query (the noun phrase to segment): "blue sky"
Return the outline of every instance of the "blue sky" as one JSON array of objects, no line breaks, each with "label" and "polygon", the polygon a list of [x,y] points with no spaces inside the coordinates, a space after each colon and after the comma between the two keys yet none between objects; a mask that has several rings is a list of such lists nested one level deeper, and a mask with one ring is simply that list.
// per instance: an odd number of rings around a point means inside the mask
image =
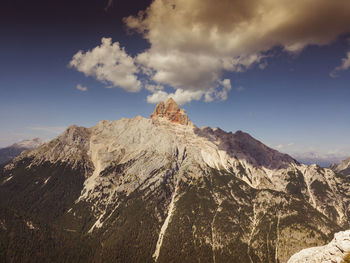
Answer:
[{"label": "blue sky", "polygon": [[[41,12],[33,6],[7,4],[7,15],[0,18],[2,40],[0,44],[0,148],[22,139],[40,137],[47,140],[56,136],[68,126],[74,124],[90,127],[103,119],[114,120],[124,117],[130,118],[139,115],[147,117],[152,113],[154,106],[147,98],[151,91],[144,89],[144,82],[139,92],[130,92],[117,86],[112,88],[108,81],[99,81],[95,76],[87,76],[75,68],[68,66],[74,55],[80,50],[85,52],[99,46],[103,37],[112,39],[112,43],[117,42],[131,58],[156,45],[150,40],[144,39],[143,34],[130,33],[122,19],[148,7],[150,2],[134,1],[124,4],[116,2],[105,12],[106,3],[86,5],[86,13],[81,16],[74,13],[81,7],[75,6],[68,12],[64,6],[59,6],[56,12],[39,2]],[[333,69],[341,64],[350,48],[348,32],[342,32],[337,37],[321,45],[310,44],[295,52],[288,52],[281,46],[275,46],[262,53],[266,55],[262,61],[252,63],[241,72],[219,69],[222,79],[229,79],[231,85],[226,98],[216,98],[211,102],[206,102],[203,95],[200,100],[193,99],[183,105],[192,121],[198,126],[220,127],[227,131],[243,130],[265,143],[283,152],[296,153],[314,152],[325,155],[332,154],[342,157],[350,155],[350,83],[350,70],[340,70],[335,77],[329,76]],[[172,87],[170,83],[160,83],[168,94],[180,87]],[[78,84],[87,87],[86,92],[76,89]],[[144,77],[139,71],[137,75],[141,82]],[[260,63],[264,65],[263,69],[259,68]],[[150,82],[155,83],[154,77]]]}]

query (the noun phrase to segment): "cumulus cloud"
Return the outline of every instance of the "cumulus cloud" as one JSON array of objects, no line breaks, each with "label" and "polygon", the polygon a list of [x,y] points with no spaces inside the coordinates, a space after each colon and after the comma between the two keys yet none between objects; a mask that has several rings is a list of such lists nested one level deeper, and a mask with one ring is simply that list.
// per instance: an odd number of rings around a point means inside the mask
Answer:
[{"label": "cumulus cloud", "polygon": [[[298,53],[308,45],[325,45],[331,43],[341,34],[350,30],[350,1],[346,0],[331,1],[327,0],[297,0],[293,1],[283,0],[222,0],[218,2],[209,0],[154,0],[150,6],[136,16],[130,16],[124,19],[128,27],[142,34],[151,45],[149,49],[137,56],[138,63],[146,68],[149,77],[154,81],[163,85],[168,85],[178,90],[201,91],[208,102],[215,97],[207,95],[220,86],[224,72],[243,72],[256,64],[262,70],[267,66],[267,61],[262,59],[268,57],[267,52],[277,46],[290,53]],[[226,98],[227,90],[223,94],[218,98]],[[157,91],[157,96],[166,93]]]},{"label": "cumulus cloud", "polygon": [[191,102],[193,100],[200,100],[204,94],[203,91],[193,91],[180,89],[176,89],[175,93],[168,93],[162,90],[158,90],[156,91],[152,94],[148,96],[147,97],[147,102],[152,103],[157,103],[162,101],[166,101],[168,98],[172,98],[180,105]]},{"label": "cumulus cloud", "polygon": [[95,47],[93,50],[85,52],[80,51],[75,54],[69,64],[72,67],[83,73],[87,76],[92,76],[99,80],[115,87],[120,87],[130,92],[138,92],[141,88],[141,83],[137,77],[138,69],[134,62],[134,59],[128,55],[123,48],[121,48],[118,42],[112,43],[111,38],[102,38],[102,42],[100,46]]},{"label": "cumulus cloud", "polygon": [[[232,84],[224,74],[228,72],[243,72],[255,66],[262,70],[268,66],[268,60],[273,52],[269,52],[275,47],[292,54],[298,54],[308,45],[328,45],[342,34],[350,31],[350,0],[293,0],[222,0],[218,1],[206,0],[153,0],[149,7],[136,15],[123,18],[128,30],[139,32],[149,42],[150,47],[133,58],[127,55],[124,49],[120,48],[119,43],[112,43],[110,39],[103,38],[101,45],[88,52],[79,51],[73,58],[70,65],[85,74],[132,92],[138,92],[142,86],[136,74],[142,73],[145,80],[144,87],[151,93],[146,100],[153,103],[171,96],[176,96],[181,104],[194,100],[204,99],[205,101],[226,100]],[[346,69],[347,65],[343,60],[343,65],[337,68],[335,72]],[[114,1],[108,1],[108,7]]]},{"label": "cumulus cloud", "polygon": [[180,105],[191,102],[193,100],[199,100],[203,98],[206,102],[210,102],[214,100],[227,100],[228,93],[231,89],[231,83],[229,79],[224,79],[223,81],[219,81],[216,87],[211,88],[207,90],[185,90],[180,88],[176,89],[174,93],[168,93],[163,90],[163,86],[146,86],[146,89],[150,90],[153,94],[147,96],[147,101],[150,103],[157,103],[161,101],[165,101],[169,98],[172,98]]},{"label": "cumulus cloud", "polygon": [[84,92],[87,91],[88,88],[84,86],[83,86],[80,84],[79,83],[76,87],[76,89]]},{"label": "cumulus cloud", "polygon": [[214,100],[226,100],[228,95],[228,93],[232,88],[230,79],[225,79],[221,81],[219,79],[218,81],[218,85],[211,88],[207,91],[205,93],[205,100],[206,102],[210,102]]},{"label": "cumulus cloud", "polygon": [[346,70],[350,68],[350,50],[348,53],[347,51],[346,58],[341,59],[341,65],[336,67],[330,74],[331,77],[334,78],[338,76],[338,72],[341,71],[342,71]]},{"label": "cumulus cloud", "polygon": [[266,60],[262,62],[258,65],[259,69],[263,70],[268,66],[268,62]]}]

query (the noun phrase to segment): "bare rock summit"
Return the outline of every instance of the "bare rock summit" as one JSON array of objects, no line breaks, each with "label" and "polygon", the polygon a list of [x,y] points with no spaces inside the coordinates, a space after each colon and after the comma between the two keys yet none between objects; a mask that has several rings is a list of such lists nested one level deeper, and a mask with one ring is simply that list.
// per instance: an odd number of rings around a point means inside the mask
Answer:
[{"label": "bare rock summit", "polygon": [[341,263],[346,254],[350,252],[350,230],[339,232],[334,235],[334,239],[328,244],[324,246],[314,247],[304,249],[292,256],[287,263],[302,263],[306,262],[313,263],[320,263],[318,262],[327,263]]},{"label": "bare rock summit", "polygon": [[154,111],[150,117],[150,118],[154,118],[159,117],[165,118],[174,123],[185,125],[189,125],[190,121],[184,109],[181,109],[177,104],[172,98],[169,98],[166,103],[162,102],[158,103],[156,106]]}]

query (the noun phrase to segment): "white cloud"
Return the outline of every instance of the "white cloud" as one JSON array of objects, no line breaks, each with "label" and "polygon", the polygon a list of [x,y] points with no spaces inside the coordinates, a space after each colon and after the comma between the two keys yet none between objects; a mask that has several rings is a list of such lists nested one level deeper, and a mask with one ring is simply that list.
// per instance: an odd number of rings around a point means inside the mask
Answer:
[{"label": "white cloud", "polygon": [[205,100],[206,102],[210,102],[214,100],[226,100],[228,96],[228,92],[232,89],[230,79],[225,79],[221,81],[219,80],[217,83],[217,85],[205,92]]},{"label": "white cloud", "polygon": [[162,53],[147,51],[138,55],[137,62],[150,70],[147,72],[149,77],[156,83],[168,85],[176,89],[201,90],[207,90],[211,88],[213,83],[220,81],[216,68],[219,66],[217,60],[211,56],[205,55],[187,54],[186,57],[185,55],[175,50],[173,51],[169,51]]},{"label": "white cloud", "polygon": [[180,105],[191,102],[193,100],[200,100],[204,94],[203,91],[193,91],[178,89],[173,93],[168,93],[162,90],[158,90],[156,91],[152,94],[148,96],[147,97],[147,102],[152,103],[157,103],[161,101],[165,101],[169,98],[172,98]]},{"label": "white cloud", "polygon": [[229,79],[225,79],[222,81],[218,81],[217,86],[206,91],[200,90],[185,90],[180,88],[176,89],[174,93],[168,93],[163,90],[163,86],[159,86],[149,85],[145,88],[149,90],[154,94],[147,96],[147,101],[150,103],[157,103],[161,101],[165,101],[169,98],[172,98],[180,105],[191,102],[193,100],[199,100],[203,98],[206,102],[210,102],[214,100],[227,100],[228,93],[231,89],[231,83]]},{"label": "white cloud", "polygon": [[227,98],[228,93],[232,88],[230,79],[225,79],[221,81],[219,81],[220,86],[221,84],[222,89],[218,91],[217,88],[215,91],[216,95],[215,95],[217,99],[224,100],[228,99]]},{"label": "white cloud", "polygon": [[[222,0],[218,1],[202,0],[154,0],[148,8],[137,15],[125,18],[125,22],[129,28],[140,32],[150,44],[150,48],[137,56],[137,61],[151,80],[162,85],[168,85],[177,90],[196,92],[202,91],[204,100],[210,101],[216,98],[223,99],[227,96],[227,91],[219,94],[215,90],[219,88],[225,71],[242,72],[256,65],[263,70],[267,65],[267,52],[277,46],[290,53],[298,53],[309,45],[325,45],[331,43],[341,34],[350,30],[350,1],[346,0],[331,1],[327,0],[248,0],[244,1],[234,0]],[[165,92],[157,91],[155,97],[165,96]]]},{"label": "white cloud", "polygon": [[331,77],[334,78],[338,76],[338,72],[341,71],[342,71],[346,70],[350,68],[350,50],[348,53],[347,51],[346,58],[341,59],[341,65],[335,68],[330,74]]},{"label": "white cloud", "polygon": [[[226,100],[232,84],[224,77],[226,72],[243,72],[255,66],[263,70],[267,66],[269,57],[273,48],[277,47],[291,54],[298,54],[308,45],[328,45],[340,35],[350,31],[350,0],[344,0],[244,0],[222,0],[218,1],[206,0],[153,0],[150,6],[144,11],[140,11],[138,15],[124,18],[127,28],[141,33],[151,46],[139,54],[135,58],[128,56],[118,42],[112,43],[111,38],[103,38],[101,45],[85,53],[81,51],[74,55],[70,65],[85,74],[115,87],[120,87],[130,92],[138,92],[141,88],[141,83],[137,76],[140,72],[146,76],[144,86],[151,93],[146,100],[153,103],[169,96],[177,96],[179,104],[202,99],[206,101]],[[347,60],[343,60],[342,65],[336,68],[334,73],[349,68]],[[172,92],[165,91],[163,87],[172,88]],[[107,9],[114,1],[108,0]]]},{"label": "white cloud", "polygon": [[164,87],[160,85],[157,85],[147,84],[146,83],[145,88],[153,93],[164,89]]},{"label": "white cloud", "polygon": [[76,87],[76,89],[84,92],[87,91],[88,88],[84,86],[83,86],[80,84],[79,83]]},{"label": "white cloud", "polygon": [[138,92],[141,88],[141,83],[137,78],[138,69],[136,66],[132,57],[128,56],[124,49],[120,47],[119,43],[117,42],[112,43],[111,38],[102,38],[102,41],[101,45],[96,47],[92,50],[85,53],[82,51],[77,52],[73,57],[69,64],[72,67],[83,73],[87,76],[92,76],[101,81],[114,86],[115,87],[120,87],[130,92]]},{"label": "white cloud", "polygon": [[265,60],[258,65],[259,69],[263,70],[268,66],[268,62]]}]

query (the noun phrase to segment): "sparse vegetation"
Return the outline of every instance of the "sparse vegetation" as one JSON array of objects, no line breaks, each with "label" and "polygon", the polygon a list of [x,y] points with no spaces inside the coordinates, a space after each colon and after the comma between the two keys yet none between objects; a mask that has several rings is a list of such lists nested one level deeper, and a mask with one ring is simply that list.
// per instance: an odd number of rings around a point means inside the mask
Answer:
[{"label": "sparse vegetation", "polygon": [[[168,212],[168,208],[174,188],[174,180],[177,170],[172,170],[170,163],[158,170],[151,172],[164,174],[163,181],[158,187],[153,183],[147,188],[137,190],[128,195],[121,193],[115,203],[107,207],[108,220],[91,234],[86,234],[96,220],[91,211],[91,204],[84,202],[73,203],[79,196],[83,186],[85,171],[81,168],[74,169],[62,163],[53,164],[47,163],[27,169],[30,160],[23,160],[15,170],[14,178],[8,183],[0,187],[0,262],[21,262],[30,257],[29,262],[40,262],[44,261],[57,262],[153,262],[152,255],[155,249],[159,232]],[[334,232],[341,230],[336,224],[314,209],[303,198],[298,198],[301,193],[300,188],[303,182],[298,173],[288,174],[295,182],[294,188],[290,188],[292,195],[270,190],[255,190],[232,172],[207,168],[202,170],[200,179],[191,180],[191,175],[185,175],[187,181],[180,181],[178,198],[175,205],[175,209],[163,240],[158,262],[183,262],[211,262],[215,257],[215,262],[275,262],[277,238],[279,238],[279,249],[278,256],[281,262],[306,245],[316,245],[330,241]],[[120,164],[114,163],[103,171],[102,175],[116,181],[132,163]],[[26,223],[29,218],[36,229],[30,229]],[[326,228],[330,235],[324,235],[320,229]],[[43,183],[50,175],[51,177],[43,188]],[[1,177],[8,177],[3,170]],[[306,240],[304,244],[300,241],[300,237]],[[73,207],[72,213],[66,212]],[[113,209],[118,203],[118,210]]]}]

